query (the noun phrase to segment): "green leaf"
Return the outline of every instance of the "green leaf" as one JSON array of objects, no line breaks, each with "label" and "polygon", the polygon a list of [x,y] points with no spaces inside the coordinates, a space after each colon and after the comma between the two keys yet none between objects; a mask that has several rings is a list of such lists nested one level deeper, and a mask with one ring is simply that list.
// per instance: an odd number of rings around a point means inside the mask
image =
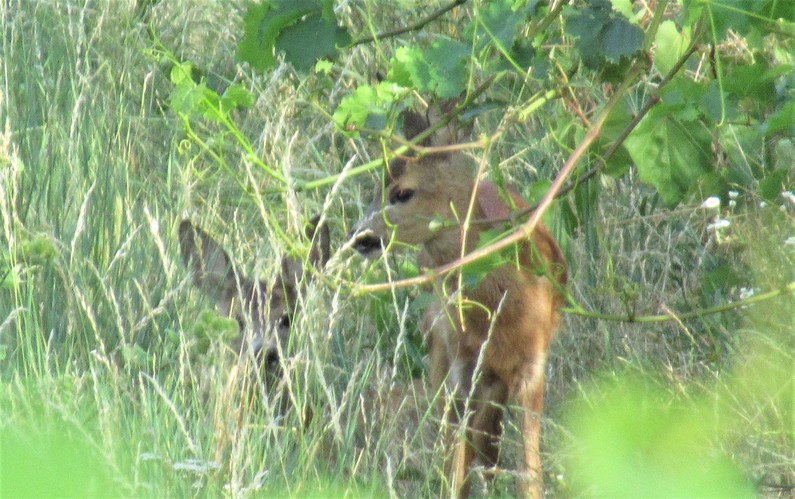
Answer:
[{"label": "green leaf", "polygon": [[603,497],[726,497],[755,498],[754,487],[737,466],[727,458],[715,453],[706,442],[719,438],[719,426],[715,420],[714,407],[708,404],[696,406],[663,396],[664,390],[650,382],[626,375],[622,380],[585,390],[584,402],[573,410],[567,424],[579,446],[569,465],[571,470],[578,470],[575,482],[584,489],[573,494]]},{"label": "green leaf", "polygon": [[[592,149],[595,153],[602,154],[608,150],[623,132],[626,127],[633,118],[627,108],[622,106],[617,106],[608,116],[603,125],[601,134],[597,139]],[[627,152],[625,147],[621,145],[607,162],[603,169],[604,173],[611,176],[619,177],[626,173],[632,162],[631,158]]]},{"label": "green leaf", "polygon": [[199,353],[205,353],[208,349],[211,343],[215,342],[228,343],[235,339],[239,334],[239,325],[236,320],[219,314],[214,310],[207,309],[202,311],[199,315],[191,330],[192,335],[196,342],[196,348]]},{"label": "green leaf", "polygon": [[[515,244],[497,252],[494,252],[480,259],[465,265],[462,269],[463,282],[465,287],[471,288],[476,286],[487,274],[509,262],[510,255],[514,254],[515,248]],[[495,229],[481,232],[479,236],[478,248],[484,247],[498,240],[505,235],[504,233]]]},{"label": "green leaf", "polygon": [[708,130],[697,122],[683,122],[676,119],[663,108],[656,108],[647,115],[627,139],[624,144],[637,167],[641,180],[653,186],[667,205],[676,206],[711,170],[712,157],[711,152],[711,136]]},{"label": "green leaf", "polygon": [[643,48],[644,36],[643,31],[638,27],[632,24],[624,17],[613,11],[611,3],[607,0],[590,0],[588,8],[576,9],[570,8],[566,10],[566,32],[575,38],[575,45],[587,66],[593,69],[601,69],[606,66],[621,64],[639,52]]},{"label": "green leaf", "polygon": [[244,17],[245,33],[238,47],[238,57],[260,71],[268,69],[276,64],[276,50],[284,52],[286,61],[290,63],[299,71],[308,72],[317,60],[336,54],[336,46],[349,43],[350,39],[346,29],[337,26],[333,11],[333,2],[313,0],[283,0],[250,4]]},{"label": "green leaf", "polygon": [[258,71],[268,69],[276,64],[275,51],[276,40],[284,28],[297,21],[317,7],[315,2],[311,0],[297,0],[289,7],[281,7],[269,2],[255,3],[250,3],[244,18],[244,36],[238,47],[238,56],[242,61],[247,62]]},{"label": "green leaf", "polygon": [[792,7],[792,1],[780,0],[685,0],[684,5],[686,23],[691,24],[704,15],[714,29],[714,36],[719,39],[723,38],[729,29],[741,36],[747,36],[753,31],[768,33],[774,24],[782,20],[790,23],[795,22],[795,11]]},{"label": "green leaf", "polygon": [[434,41],[431,47],[423,51],[415,47],[403,47],[398,49],[390,62],[391,66],[387,79],[407,88],[413,88],[422,93],[433,93],[439,97],[444,99],[458,96],[466,87],[468,79],[468,72],[467,65],[470,53],[469,45],[447,38],[441,38]]},{"label": "green leaf", "polygon": [[432,77],[430,67],[424,59],[422,52],[419,48],[410,46],[398,48],[390,62],[390,68],[387,79],[405,88],[416,88],[419,90],[424,89],[425,83],[430,81]]},{"label": "green leaf", "polygon": [[226,114],[230,111],[237,108],[251,108],[254,104],[254,95],[240,84],[233,84],[227,88],[220,100],[220,110]]},{"label": "green leaf", "polygon": [[784,169],[771,172],[762,179],[759,183],[758,191],[760,196],[764,199],[770,202],[775,202],[779,199],[782,192],[788,188],[787,181],[790,172]]},{"label": "green leaf", "polygon": [[488,43],[499,43],[506,51],[510,49],[517,34],[519,24],[526,20],[524,14],[513,9],[510,1],[506,0],[488,2],[485,9],[481,11],[479,20],[489,35],[479,44],[478,49],[479,50]]},{"label": "green leaf", "polygon": [[761,128],[763,133],[768,136],[781,132],[790,137],[795,137],[795,101],[789,100],[779,109],[771,115],[770,115]]},{"label": "green leaf", "polygon": [[339,130],[354,135],[358,133],[358,129],[363,127],[380,130],[385,126],[387,115],[393,107],[394,103],[407,93],[406,89],[392,82],[387,80],[374,87],[368,85],[360,86],[351,94],[342,99],[333,116],[334,121]]},{"label": "green leaf", "polygon": [[276,48],[284,52],[286,61],[292,64],[295,69],[301,72],[309,72],[318,60],[326,58],[331,58],[335,55],[337,46],[347,45],[351,39],[346,29],[337,26],[334,20],[330,22],[318,14],[314,14],[307,17],[295,24],[284,29],[277,41]]},{"label": "green leaf", "polygon": [[426,53],[426,59],[431,68],[432,79],[429,83],[432,91],[439,97],[443,99],[457,97],[466,87],[468,76],[467,64],[470,54],[470,46],[452,39],[442,38],[435,41]]},{"label": "green leaf", "polygon": [[663,74],[667,74],[673,67],[678,60],[685,52],[690,44],[690,37],[688,33],[684,31],[680,32],[674,22],[670,20],[666,20],[661,23],[656,34],[655,41],[656,48],[654,56],[654,63],[658,70]]}]

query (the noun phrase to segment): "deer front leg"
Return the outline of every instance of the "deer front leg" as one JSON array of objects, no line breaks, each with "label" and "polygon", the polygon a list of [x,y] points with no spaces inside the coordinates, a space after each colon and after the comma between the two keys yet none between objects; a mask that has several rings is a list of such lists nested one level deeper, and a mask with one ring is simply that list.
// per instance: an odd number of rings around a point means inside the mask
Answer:
[{"label": "deer front leg", "polygon": [[543,385],[544,379],[542,362],[531,365],[528,374],[519,382],[519,386],[514,396],[514,400],[518,403],[522,417],[522,430],[524,445],[524,471],[526,477],[519,477],[517,485],[520,496],[538,499],[543,498],[543,476],[540,453],[541,420],[543,408]]}]

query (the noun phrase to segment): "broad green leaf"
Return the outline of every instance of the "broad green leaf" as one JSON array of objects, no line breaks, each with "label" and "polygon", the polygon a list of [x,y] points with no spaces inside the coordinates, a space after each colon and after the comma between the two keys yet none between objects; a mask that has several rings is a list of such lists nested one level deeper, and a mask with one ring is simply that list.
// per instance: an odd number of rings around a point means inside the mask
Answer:
[{"label": "broad green leaf", "polygon": [[422,51],[418,47],[409,46],[398,48],[390,62],[390,68],[387,79],[406,88],[415,88],[420,91],[427,90],[427,84],[432,78],[430,66],[425,62]]},{"label": "broad green leaf", "polygon": [[781,132],[790,137],[795,137],[795,101],[790,100],[770,116],[762,126],[763,133],[768,136]]},{"label": "broad green leaf", "polygon": [[238,55],[241,60],[250,63],[255,69],[265,70],[276,64],[276,50],[284,52],[286,61],[290,63],[299,71],[305,72],[311,69],[317,60],[335,55],[336,46],[346,44],[351,40],[345,29],[337,26],[333,11],[333,2],[326,0],[283,0],[250,4],[244,18],[245,34],[238,47]]},{"label": "broad green leaf", "polygon": [[[685,19],[687,24],[691,25],[703,16],[714,30],[714,36],[719,39],[723,38],[729,29],[741,36],[747,36],[753,31],[767,33],[780,20],[791,23],[795,21],[795,11],[790,0],[684,0]],[[792,25],[788,28],[792,33]]]},{"label": "broad green leaf", "polygon": [[736,464],[727,458],[714,452],[708,442],[718,436],[713,406],[694,407],[663,396],[665,392],[650,382],[638,381],[636,374],[630,382],[629,376],[617,383],[587,390],[584,402],[572,412],[567,425],[578,443],[578,451],[573,455],[570,469],[577,470],[574,479],[588,496],[605,497],[725,497],[752,498],[756,495],[753,486]]},{"label": "broad green leaf", "polygon": [[[500,251],[492,253],[485,257],[465,265],[462,269],[462,273],[464,286],[470,288],[474,287],[490,272],[504,265],[510,261],[510,256],[515,252],[515,244]],[[505,234],[495,229],[481,232],[479,236],[478,248],[484,247],[500,239]]]},{"label": "broad green leaf", "polygon": [[787,184],[788,178],[795,173],[786,169],[781,169],[768,173],[759,183],[758,192],[761,197],[771,202],[775,202],[779,200],[782,192],[793,186]]},{"label": "broad green leaf", "polygon": [[432,45],[424,51],[414,47],[407,47],[399,48],[392,59],[388,79],[407,88],[413,88],[420,92],[431,92],[444,99],[458,96],[466,87],[468,76],[467,65],[470,54],[469,46],[461,42],[446,38],[441,38],[434,41]]},{"label": "broad green leaf", "polygon": [[[627,108],[622,106],[617,106],[608,116],[603,125],[602,130],[594,145],[591,149],[597,156],[593,159],[595,161],[603,158],[603,155],[612,145],[633,118]],[[616,177],[621,177],[633,162],[622,144],[607,162],[603,169],[603,173]]]},{"label": "broad green leaf", "polygon": [[457,97],[466,87],[468,75],[467,64],[470,54],[470,49],[468,45],[451,39],[442,38],[435,41],[426,53],[426,59],[431,68],[432,80],[429,84],[436,95],[443,99]]},{"label": "broad green leaf", "polygon": [[256,69],[264,70],[276,65],[275,50],[276,41],[284,28],[296,22],[304,16],[321,8],[316,1],[310,0],[296,0],[288,6],[272,2],[250,3],[244,18],[245,34],[238,47],[238,55],[241,60],[250,64]]},{"label": "broad green leaf", "polygon": [[576,9],[570,8],[565,11],[566,25],[566,31],[575,38],[575,45],[587,66],[593,69],[600,69],[604,66],[618,65],[627,60],[642,49],[644,40],[643,30],[632,24],[624,17],[613,11],[611,3],[607,0],[591,0],[587,8]]},{"label": "broad green leaf", "polygon": [[221,98],[220,104],[222,112],[226,114],[230,111],[237,108],[251,108],[254,103],[254,95],[240,84],[234,84],[228,87]]},{"label": "broad green leaf", "polygon": [[499,0],[487,3],[485,8],[480,13],[480,21],[489,34],[481,42],[478,47],[479,51],[486,44],[496,42],[500,44],[506,51],[510,49],[517,34],[518,27],[525,19],[525,15],[520,11],[513,10],[510,0]]},{"label": "broad green leaf", "polygon": [[634,15],[632,7],[632,0],[610,0],[613,9],[617,12],[621,14],[628,19],[631,19]]},{"label": "broad green leaf", "polygon": [[682,122],[659,108],[649,113],[627,139],[624,144],[637,167],[641,180],[653,186],[667,205],[676,206],[690,191],[698,186],[700,180],[711,171],[711,134],[697,122]]},{"label": "broad green leaf", "polygon": [[[763,63],[758,63],[751,65],[743,65],[732,68],[728,73],[723,82],[723,90],[741,98],[745,98],[750,97],[764,101],[771,101],[775,94],[774,82],[776,77],[780,76],[780,73],[769,71],[767,65]],[[784,67],[786,72],[792,69],[788,67]]]},{"label": "broad green leaf", "polygon": [[336,51],[336,47],[345,45],[350,42],[350,37],[346,29],[337,26],[334,18],[330,21],[317,14],[312,14],[293,25],[284,28],[276,43],[276,48],[284,52],[286,61],[292,64],[295,69],[301,72],[309,72],[319,59],[334,57]]},{"label": "broad green leaf", "polygon": [[678,60],[685,52],[690,43],[690,36],[683,30],[681,33],[674,22],[670,20],[666,20],[661,23],[656,34],[655,40],[656,48],[654,55],[654,63],[658,70],[663,74],[667,74]]}]

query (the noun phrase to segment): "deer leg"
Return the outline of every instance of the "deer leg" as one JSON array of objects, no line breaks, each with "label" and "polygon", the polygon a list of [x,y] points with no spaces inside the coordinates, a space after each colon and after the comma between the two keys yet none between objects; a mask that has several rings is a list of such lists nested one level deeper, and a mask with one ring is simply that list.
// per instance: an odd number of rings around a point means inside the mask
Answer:
[{"label": "deer leg", "polygon": [[473,457],[472,447],[468,441],[469,432],[458,432],[462,425],[467,426],[466,411],[466,398],[470,391],[472,370],[467,364],[459,359],[455,359],[451,364],[447,381],[451,385],[449,390],[450,402],[446,407],[445,430],[446,446],[448,453],[445,470],[453,494],[457,497],[468,497],[469,483],[467,479],[467,473]]},{"label": "deer leg", "polygon": [[541,419],[543,407],[543,385],[544,377],[543,373],[544,361],[531,363],[527,373],[520,381],[514,396],[515,400],[521,408],[522,431],[524,443],[524,471],[528,478],[520,477],[517,484],[520,497],[543,498],[543,477],[540,452]]},{"label": "deer leg", "polygon": [[[471,455],[467,466],[472,466],[473,462],[488,468],[493,468],[497,463],[499,455],[499,441],[502,431],[502,420],[504,407],[508,394],[508,387],[496,376],[490,376],[484,373],[481,378],[475,394],[475,399],[471,403],[474,409],[468,428],[468,442]],[[493,476],[489,473],[486,479],[490,482]]]}]

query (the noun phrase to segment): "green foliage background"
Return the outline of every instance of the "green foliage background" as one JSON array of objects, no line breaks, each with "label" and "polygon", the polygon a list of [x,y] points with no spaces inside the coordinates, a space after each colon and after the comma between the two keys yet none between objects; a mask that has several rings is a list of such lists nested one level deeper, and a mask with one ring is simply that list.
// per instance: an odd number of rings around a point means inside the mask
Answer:
[{"label": "green foliage background", "polygon": [[[365,207],[384,159],[407,146],[391,137],[401,110],[441,98],[464,97],[449,119],[474,122],[468,154],[486,160],[488,176],[499,185],[514,184],[527,200],[538,201],[602,115],[605,123],[544,219],[566,251],[571,276],[566,320],[550,352],[543,448],[548,496],[730,495],[789,496],[795,483],[795,335],[795,190],[793,8],[777,0],[398,2],[216,2],[84,0],[7,0],[0,8],[3,32],[0,102],[0,495],[153,496],[221,495],[436,496],[445,493],[436,411],[412,379],[424,376],[424,349],[416,325],[426,298],[418,288],[362,295],[360,286],[418,273],[410,251],[369,265],[344,246],[346,235]],[[176,227],[186,216],[215,235],[248,275],[271,279],[282,255],[307,256],[299,235],[307,219],[319,212],[331,227],[334,255],[304,294],[285,362],[289,404],[282,414],[265,392],[250,398],[240,384],[227,339],[236,326],[193,289],[177,248]],[[511,495],[518,438],[514,418],[509,418],[494,494]],[[467,271],[486,272],[489,259]]]}]

